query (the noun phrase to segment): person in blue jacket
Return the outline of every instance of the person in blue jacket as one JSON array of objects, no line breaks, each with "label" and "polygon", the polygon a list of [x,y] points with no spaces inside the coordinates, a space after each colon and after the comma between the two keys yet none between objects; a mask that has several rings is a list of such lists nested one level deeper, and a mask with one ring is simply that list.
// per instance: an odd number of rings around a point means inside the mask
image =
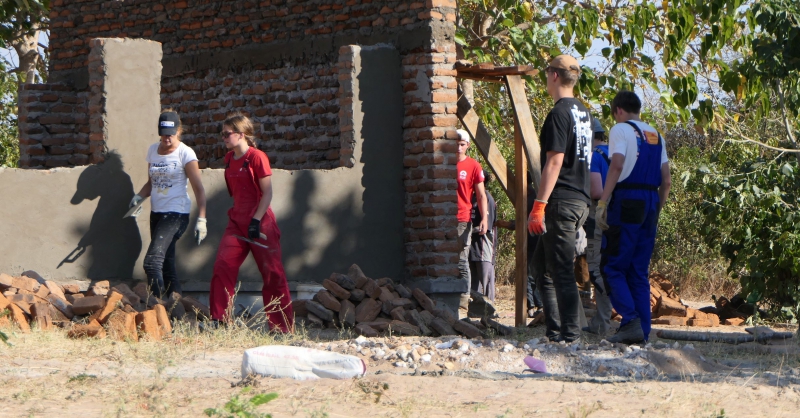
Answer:
[{"label": "person in blue jacket", "polygon": [[649,270],[650,260],[654,249],[659,214],[669,195],[671,180],[665,141],[658,131],[640,120],[641,102],[636,93],[629,91],[620,91],[611,102],[612,114],[617,123],[610,131],[609,146],[611,160],[603,192],[596,209],[596,220],[604,232],[601,259],[601,271],[608,288],[613,306],[622,317],[620,329],[608,341],[630,344],[648,341],[651,325]]},{"label": "person in blue jacket", "polygon": [[610,162],[606,133],[599,119],[593,118],[592,122],[593,138],[593,154],[590,167],[591,195],[592,201],[590,216],[584,225],[587,238],[587,246],[586,250],[590,279],[594,287],[594,298],[596,305],[596,313],[589,322],[587,327],[582,331],[604,336],[610,328],[610,322],[612,307],[605,285],[600,272],[600,254],[602,242],[602,231],[597,224],[594,215],[598,200],[602,195],[604,185]]}]

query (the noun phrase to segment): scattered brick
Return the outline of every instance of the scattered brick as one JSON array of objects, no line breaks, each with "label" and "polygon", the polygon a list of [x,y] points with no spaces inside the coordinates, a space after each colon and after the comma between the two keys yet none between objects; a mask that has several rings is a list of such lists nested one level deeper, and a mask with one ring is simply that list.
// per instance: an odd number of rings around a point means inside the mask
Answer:
[{"label": "scattered brick", "polygon": [[158,323],[157,315],[154,310],[147,310],[147,311],[136,314],[136,323],[137,327],[141,332],[143,336],[145,336],[152,341],[160,341],[162,336],[160,327]]},{"label": "scattered brick", "polygon": [[66,297],[61,286],[59,284],[49,280],[47,280],[46,282],[45,280],[45,285],[48,289],[50,292],[50,294],[54,295],[60,299],[66,301]]},{"label": "scattered brick", "polygon": [[346,275],[337,273],[334,273],[328,278],[346,290],[350,291],[356,288],[355,282],[351,278]]},{"label": "scattered brick", "polygon": [[9,289],[9,288],[13,287],[14,279],[14,278],[4,273],[0,273],[0,290],[4,291]]},{"label": "scattered brick", "polygon": [[351,328],[355,326],[356,322],[356,313],[355,315],[356,308],[354,304],[348,300],[342,300],[341,303],[341,308],[339,312],[339,319],[342,325],[346,326]]},{"label": "scattered brick", "polygon": [[381,303],[373,299],[364,299],[356,308],[356,323],[365,322],[370,322],[374,320],[380,313],[382,307]]},{"label": "scattered brick", "polygon": [[41,330],[48,330],[52,328],[52,318],[50,312],[50,305],[46,303],[37,302],[31,306],[31,315],[33,319]]},{"label": "scattered brick", "polygon": [[209,319],[211,318],[210,309],[204,304],[190,296],[182,296],[180,300],[184,307],[187,312],[198,312],[198,319],[200,319],[200,316]]},{"label": "scattered brick", "polygon": [[745,319],[741,318],[729,318],[724,321],[724,325],[735,326],[739,326],[745,323]]},{"label": "scattered brick", "polygon": [[75,284],[64,284],[62,286],[65,294],[77,294],[81,291],[79,285]]},{"label": "scattered brick", "polygon": [[366,324],[362,323],[363,324],[357,324],[354,329],[356,333],[363,336],[371,338],[378,337],[379,335],[378,331]]},{"label": "scattered brick", "polygon": [[688,319],[687,323],[688,323],[689,326],[704,327],[711,327],[712,325],[711,321],[707,319],[698,319],[694,318],[692,319]]},{"label": "scattered brick", "polygon": [[348,275],[355,285],[355,288],[359,289],[363,289],[363,286],[367,283],[367,279],[368,279],[358,265],[354,264],[348,269]]},{"label": "scattered brick", "polygon": [[141,299],[138,294],[135,293],[130,287],[123,283],[110,288],[115,291],[116,291],[124,296],[123,302],[132,305],[136,305],[141,303]]},{"label": "scattered brick", "polygon": [[457,320],[452,326],[455,331],[469,338],[478,338],[483,336],[482,332],[475,326],[469,322]]},{"label": "scattered brick", "polygon": [[75,315],[81,315],[90,314],[101,309],[105,306],[106,296],[89,296],[81,298],[75,299],[75,302],[73,303],[72,310]]},{"label": "scattered brick", "polygon": [[309,312],[309,319],[311,314],[314,314],[316,317],[325,322],[329,322],[333,320],[334,315],[332,311],[328,309],[319,303],[315,301],[306,301],[306,307]]},{"label": "scattered brick", "polygon": [[687,325],[689,318],[685,317],[669,316],[661,316],[663,317],[653,318],[651,321],[652,324],[663,325],[670,325],[683,326]]},{"label": "scattered brick", "polygon": [[350,295],[349,300],[354,303],[358,303],[362,301],[364,299],[365,295],[365,291],[361,289],[358,288],[351,291],[350,290]]},{"label": "scattered brick", "polygon": [[344,300],[349,299],[351,293],[334,282],[329,279],[325,279],[322,283],[322,286],[326,289],[337,298]]},{"label": "scattered brick", "polygon": [[10,317],[13,322],[16,323],[23,333],[30,333],[30,327],[25,313],[16,305],[17,304],[12,303],[8,305],[8,309],[10,309],[11,313]]},{"label": "scattered brick", "polygon": [[105,329],[101,325],[94,323],[96,324],[86,324],[88,325],[77,324],[73,325],[67,334],[69,338],[85,338],[92,337],[100,339],[105,338],[107,335]]},{"label": "scattered brick", "polygon": [[29,292],[34,292],[39,289],[40,285],[37,280],[27,277],[22,276],[13,278],[12,287],[16,288],[19,290],[25,290]]},{"label": "scattered brick", "polygon": [[437,309],[433,301],[420,289],[417,288],[412,291],[414,297],[423,309],[428,311],[432,313]]},{"label": "scattered brick", "polygon": [[443,319],[437,317],[432,320],[430,324],[430,328],[441,336],[452,335],[456,335],[457,333],[454,328]]},{"label": "scattered brick", "polygon": [[88,296],[106,296],[110,289],[110,283],[106,280],[102,280],[104,281],[99,281],[93,284],[88,290],[86,294]]},{"label": "scattered brick", "polygon": [[116,340],[123,341],[138,341],[138,336],[136,330],[136,314],[123,311],[124,310],[115,310],[110,315],[106,323],[109,337]]},{"label": "scattered brick", "polygon": [[394,334],[406,336],[411,336],[420,335],[421,333],[419,328],[415,326],[403,321],[394,320],[389,323],[389,331]]},{"label": "scattered brick", "polygon": [[401,307],[396,307],[390,311],[390,316],[395,320],[402,321],[406,321],[405,316],[405,310]]},{"label": "scattered brick", "polygon": [[112,312],[113,312],[119,307],[122,300],[123,299],[123,295],[113,290],[108,296],[103,307],[95,312],[90,316],[89,321],[96,320],[101,324],[105,324],[105,323]]},{"label": "scattered brick", "polygon": [[153,309],[155,312],[158,325],[160,328],[161,335],[168,335],[172,333],[172,326],[166,308],[162,305],[156,305]]},{"label": "scattered brick", "polygon": [[341,304],[335,297],[325,290],[320,290],[313,298],[313,300],[321,304],[326,308],[336,312],[339,312],[341,308]]},{"label": "scattered brick", "polygon": [[52,306],[62,313],[65,317],[71,320],[74,316],[74,313],[72,309],[72,304],[65,300],[60,298],[56,294],[52,293],[48,296],[48,300],[52,305]]}]

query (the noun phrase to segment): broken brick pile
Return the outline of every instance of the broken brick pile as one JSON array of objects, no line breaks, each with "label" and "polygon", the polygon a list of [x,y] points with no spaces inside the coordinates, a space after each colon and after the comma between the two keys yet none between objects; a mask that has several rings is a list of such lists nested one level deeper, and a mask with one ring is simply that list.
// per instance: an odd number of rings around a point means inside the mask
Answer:
[{"label": "broken brick pile", "polygon": [[484,337],[489,329],[506,336],[511,330],[485,316],[479,321],[459,320],[457,314],[444,304],[435,302],[419,289],[410,290],[403,285],[395,283],[389,278],[374,279],[367,277],[357,265],[353,263],[347,274],[334,273],[322,283],[323,288],[310,300],[294,300],[293,305],[296,321],[312,327],[351,328],[357,333],[366,337],[376,337],[380,335],[423,336],[461,335],[471,338]]},{"label": "broken brick pile", "polygon": [[174,293],[165,301],[150,294],[146,284],[142,282],[131,288],[123,283],[112,287],[108,281],[98,281],[82,292],[77,284],[61,284],[43,278],[34,271],[25,271],[18,277],[0,273],[0,312],[9,309],[11,315],[0,317],[0,327],[9,325],[9,320],[17,324],[22,332],[30,332],[32,325],[46,331],[56,326],[68,329],[68,336],[72,338],[107,337],[122,341],[136,341],[143,339],[157,341],[172,332],[171,319],[197,320],[210,317],[209,309],[196,299]]},{"label": "broken brick pile", "polygon": [[744,315],[740,314],[729,315],[722,312],[717,308],[713,307],[703,308],[699,310],[691,308],[681,302],[680,298],[675,291],[675,287],[664,275],[654,272],[650,277],[650,301],[652,316],[652,324],[706,327],[716,327],[720,325],[742,325],[745,320]]}]

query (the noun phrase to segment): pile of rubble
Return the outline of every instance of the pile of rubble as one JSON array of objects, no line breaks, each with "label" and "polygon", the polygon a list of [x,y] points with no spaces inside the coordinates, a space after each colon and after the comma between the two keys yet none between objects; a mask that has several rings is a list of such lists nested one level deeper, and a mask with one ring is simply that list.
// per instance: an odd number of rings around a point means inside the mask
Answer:
[{"label": "pile of rubble", "polygon": [[721,312],[718,307],[710,307],[699,309],[691,308],[681,302],[680,297],[676,294],[674,285],[664,276],[658,273],[653,273],[650,277],[650,301],[652,316],[652,324],[706,327],[716,327],[721,324],[738,326],[744,324],[745,316],[739,313],[728,314],[729,311]]},{"label": "pile of rubble", "polygon": [[356,333],[368,337],[376,337],[381,334],[408,336],[430,336],[461,335],[471,338],[483,337],[490,328],[503,335],[512,333],[511,329],[490,319],[491,313],[484,315],[481,321],[459,320],[457,314],[445,304],[435,302],[419,289],[410,290],[401,284],[396,284],[390,278],[372,279],[366,276],[358,266],[353,264],[347,274],[334,273],[321,284],[325,288],[316,293],[311,300],[297,300],[293,302],[294,313],[298,323],[304,323],[308,326],[347,328],[353,328]]},{"label": "pile of rubble", "polygon": [[[110,337],[119,340],[137,341],[141,338],[157,340],[172,332],[171,319],[182,319],[192,321],[210,317],[209,309],[196,299],[174,293],[165,301],[150,294],[145,283],[140,283],[132,289],[124,284],[111,287],[108,281],[97,281],[88,290],[82,292],[77,284],[60,284],[43,278],[34,271],[26,271],[19,278],[0,273],[0,313],[6,309],[10,311],[10,320],[16,323],[23,332],[30,332],[32,323],[44,331],[55,326],[69,329],[68,336],[75,338],[95,337],[100,338]],[[7,325],[9,316],[0,318],[0,326]]]}]

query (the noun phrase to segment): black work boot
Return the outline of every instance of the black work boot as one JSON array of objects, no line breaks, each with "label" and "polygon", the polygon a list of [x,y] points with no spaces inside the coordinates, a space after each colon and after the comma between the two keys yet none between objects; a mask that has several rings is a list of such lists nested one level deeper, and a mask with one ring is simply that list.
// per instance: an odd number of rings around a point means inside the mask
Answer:
[{"label": "black work boot", "polygon": [[641,322],[640,318],[635,318],[626,324],[620,327],[616,334],[608,338],[607,341],[613,343],[617,343],[632,344],[639,343],[644,341],[644,335],[641,326]]}]

